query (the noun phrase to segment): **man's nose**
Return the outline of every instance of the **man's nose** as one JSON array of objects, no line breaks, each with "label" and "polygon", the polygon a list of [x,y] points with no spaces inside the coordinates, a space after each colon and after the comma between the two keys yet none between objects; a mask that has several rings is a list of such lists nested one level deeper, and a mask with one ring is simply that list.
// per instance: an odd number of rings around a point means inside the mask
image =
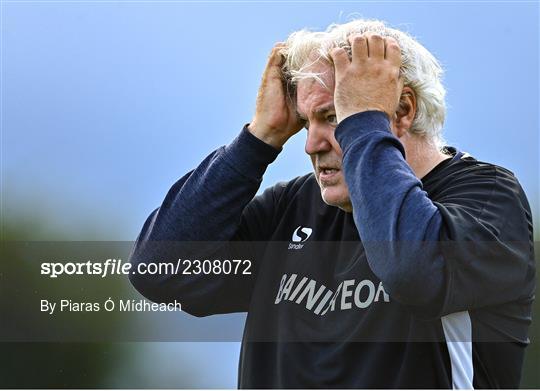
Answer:
[{"label": "man's nose", "polygon": [[322,126],[314,124],[311,124],[308,129],[306,142],[305,147],[305,152],[310,155],[322,152],[326,152],[331,150],[332,146],[329,139],[331,133],[330,129],[326,129]]}]

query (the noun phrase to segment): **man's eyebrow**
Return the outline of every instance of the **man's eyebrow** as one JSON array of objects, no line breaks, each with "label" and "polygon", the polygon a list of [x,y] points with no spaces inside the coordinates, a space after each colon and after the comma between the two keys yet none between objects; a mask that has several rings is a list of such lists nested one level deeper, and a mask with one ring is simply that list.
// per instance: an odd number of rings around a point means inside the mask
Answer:
[{"label": "man's eyebrow", "polygon": [[314,111],[315,113],[320,114],[324,114],[330,111],[335,111],[335,107],[333,103],[331,103],[326,105],[325,105],[318,108]]},{"label": "man's eyebrow", "polygon": [[[335,107],[333,103],[319,107],[313,112],[316,114],[326,114],[326,113],[331,111],[335,111]],[[299,112],[296,109],[296,113],[297,117],[303,120],[307,120],[307,118]]]}]

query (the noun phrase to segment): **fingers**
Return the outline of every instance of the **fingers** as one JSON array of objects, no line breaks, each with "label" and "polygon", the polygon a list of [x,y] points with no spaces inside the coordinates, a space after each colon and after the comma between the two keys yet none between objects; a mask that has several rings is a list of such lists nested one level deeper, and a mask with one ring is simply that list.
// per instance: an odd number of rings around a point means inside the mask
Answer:
[{"label": "fingers", "polygon": [[401,49],[398,43],[395,39],[391,37],[387,37],[385,40],[385,59],[389,60],[393,65],[400,66],[401,64]]},{"label": "fingers", "polygon": [[380,35],[372,33],[367,33],[367,37],[369,56],[371,58],[384,59],[385,47],[385,43],[384,38]]},{"label": "fingers", "polygon": [[369,52],[368,41],[367,37],[363,35],[356,35],[352,37],[351,44],[352,55],[353,59],[357,60],[361,62],[365,61],[369,56]]},{"label": "fingers", "polygon": [[280,66],[283,64],[284,58],[282,54],[282,51],[286,46],[284,42],[277,42],[272,49],[272,50],[269,56],[267,65],[268,67],[273,66]]},{"label": "fingers", "polygon": [[337,72],[341,71],[342,70],[347,66],[350,64],[349,57],[347,53],[343,48],[337,47],[333,49],[332,49],[330,53],[330,55],[334,63],[334,66]]},{"label": "fingers", "polygon": [[281,67],[285,59],[282,53],[283,50],[286,46],[284,42],[277,42],[272,49],[269,55],[266,67],[264,71],[262,80],[264,86],[269,80],[278,79],[282,80],[282,76]]},{"label": "fingers", "polygon": [[381,59],[387,59],[395,65],[401,65],[401,50],[397,41],[391,37],[382,37],[381,35],[371,32],[363,34],[356,34],[349,37],[352,53],[352,62],[360,63],[365,62],[368,58]]}]

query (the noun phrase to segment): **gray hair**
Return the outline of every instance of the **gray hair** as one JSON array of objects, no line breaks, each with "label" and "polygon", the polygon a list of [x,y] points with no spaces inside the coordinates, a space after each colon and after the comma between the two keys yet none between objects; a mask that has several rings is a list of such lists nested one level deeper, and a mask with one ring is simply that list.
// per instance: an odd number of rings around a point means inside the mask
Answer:
[{"label": "gray hair", "polygon": [[400,46],[402,55],[401,75],[404,79],[404,85],[408,86],[414,90],[417,100],[417,111],[410,132],[414,134],[425,136],[427,141],[435,144],[439,149],[443,147],[442,127],[444,122],[446,109],[445,104],[445,89],[442,84],[443,69],[434,56],[425,48],[407,33],[388,27],[382,21],[358,19],[344,24],[332,24],[323,32],[316,32],[305,29],[293,33],[288,37],[285,47],[282,52],[285,58],[283,66],[283,72],[289,86],[294,90],[299,80],[313,78],[324,85],[319,73],[309,72],[310,66],[321,60],[331,64],[330,50],[336,47],[343,47],[350,55],[351,50],[348,38],[351,34],[373,32],[385,36],[394,37]]}]

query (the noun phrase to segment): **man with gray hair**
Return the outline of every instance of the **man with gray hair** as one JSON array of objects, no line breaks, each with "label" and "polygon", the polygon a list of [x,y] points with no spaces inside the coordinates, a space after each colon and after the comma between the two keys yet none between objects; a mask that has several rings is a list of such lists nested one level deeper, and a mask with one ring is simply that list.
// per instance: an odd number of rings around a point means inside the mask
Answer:
[{"label": "man with gray hair", "polygon": [[[413,38],[378,21],[357,20],[318,32],[298,31],[273,48],[263,75],[253,119],[232,143],[215,151],[171,188],[162,205],[148,217],[131,256],[132,263],[144,263],[171,255],[154,243],[185,241],[238,242],[263,242],[252,254],[252,273],[239,275],[218,267],[208,273],[182,272],[164,276],[130,275],[133,284],[144,296],[162,303],[181,299],[184,310],[196,316],[248,311],[240,360],[239,386],[243,388],[432,388],[518,388],[535,290],[535,273],[530,206],[521,187],[511,171],[479,160],[445,145],[441,133],[445,115],[444,88],[441,82],[442,69],[435,58]],[[288,139],[305,127],[307,131],[306,149],[315,172],[275,186],[255,197],[266,167],[274,161]],[[220,252],[214,244],[198,257],[210,257]]]}]

